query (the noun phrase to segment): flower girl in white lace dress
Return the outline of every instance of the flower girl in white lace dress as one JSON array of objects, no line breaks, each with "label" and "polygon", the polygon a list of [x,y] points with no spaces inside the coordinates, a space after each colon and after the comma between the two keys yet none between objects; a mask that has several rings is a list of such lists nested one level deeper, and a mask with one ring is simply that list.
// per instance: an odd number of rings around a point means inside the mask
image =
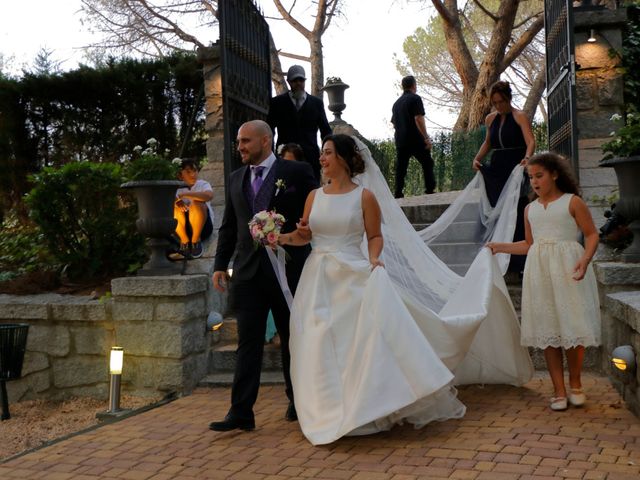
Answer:
[{"label": "flower girl in white lace dress", "polygon": [[[593,220],[585,203],[578,195],[578,187],[567,160],[553,153],[541,153],[529,159],[527,168],[535,198],[527,207],[525,213],[526,240],[513,243],[491,243],[487,245],[494,253],[527,254],[523,280],[521,345],[543,348],[547,365],[555,391],[549,407],[553,410],[566,410],[568,405],[581,406],[587,401],[581,383],[581,373],[585,347],[600,345],[600,315],[597,285],[590,261],[596,250],[599,239]],[[565,387],[562,352],[565,348],[569,372],[569,393]],[[584,235],[585,249],[577,241],[580,231]]]}]

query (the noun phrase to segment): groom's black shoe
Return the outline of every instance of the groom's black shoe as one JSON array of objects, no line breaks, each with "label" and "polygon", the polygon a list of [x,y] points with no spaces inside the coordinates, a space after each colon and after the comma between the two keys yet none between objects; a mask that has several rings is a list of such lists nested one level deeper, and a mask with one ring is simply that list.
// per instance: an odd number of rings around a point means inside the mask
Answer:
[{"label": "groom's black shoe", "polygon": [[209,428],[210,430],[222,432],[230,431],[236,429],[247,431],[251,431],[255,429],[255,420],[253,419],[248,420],[235,418],[229,415],[227,415],[223,421],[215,422],[210,423]]},{"label": "groom's black shoe", "polygon": [[288,406],[285,415],[285,419],[290,422],[299,420],[298,419],[298,418],[296,410],[294,405],[291,401]]}]

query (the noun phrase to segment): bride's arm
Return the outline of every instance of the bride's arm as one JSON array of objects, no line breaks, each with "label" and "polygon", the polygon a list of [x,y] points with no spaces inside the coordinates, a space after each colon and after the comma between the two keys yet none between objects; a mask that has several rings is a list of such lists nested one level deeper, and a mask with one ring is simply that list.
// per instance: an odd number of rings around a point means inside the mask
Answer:
[{"label": "bride's arm", "polygon": [[374,269],[377,266],[385,266],[379,258],[383,248],[383,239],[381,231],[381,213],[379,205],[376,198],[373,193],[364,188],[362,196],[362,204],[365,230],[368,242],[369,261]]},{"label": "bride's arm", "polygon": [[309,194],[305,202],[303,216],[297,224],[297,229],[289,233],[281,234],[278,240],[279,245],[285,245],[302,246],[310,243],[312,237],[312,233],[308,225],[308,221],[316,190],[312,190]]}]

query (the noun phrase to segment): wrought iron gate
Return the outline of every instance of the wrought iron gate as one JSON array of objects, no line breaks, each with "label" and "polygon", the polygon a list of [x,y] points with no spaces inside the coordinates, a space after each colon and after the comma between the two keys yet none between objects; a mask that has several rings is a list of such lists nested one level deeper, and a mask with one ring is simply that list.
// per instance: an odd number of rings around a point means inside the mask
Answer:
[{"label": "wrought iron gate", "polygon": [[576,126],[575,64],[573,33],[573,9],[571,0],[545,0],[545,26],[546,48],[547,90],[549,150],[562,154],[570,159],[577,175],[578,156]]},{"label": "wrought iron gate", "polygon": [[234,145],[238,129],[244,122],[255,119],[266,119],[271,93],[271,75],[269,43],[269,28],[263,16],[252,0],[218,0],[218,12],[220,29],[221,67],[224,125],[224,154],[225,184],[230,173],[242,164]]}]

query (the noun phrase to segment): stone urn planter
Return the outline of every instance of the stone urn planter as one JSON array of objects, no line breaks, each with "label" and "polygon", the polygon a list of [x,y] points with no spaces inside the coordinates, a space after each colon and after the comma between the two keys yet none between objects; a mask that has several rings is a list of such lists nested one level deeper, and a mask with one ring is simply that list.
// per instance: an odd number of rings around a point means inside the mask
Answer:
[{"label": "stone urn planter", "polygon": [[640,155],[628,157],[607,159],[600,162],[600,167],[613,167],[615,171],[619,187],[619,194],[620,198],[616,205],[615,209],[616,213],[623,216],[626,220],[630,222],[628,226],[633,233],[633,242],[623,252],[621,256],[622,261],[635,263],[640,262]]},{"label": "stone urn planter", "polygon": [[328,80],[322,90],[327,93],[328,101],[328,109],[334,114],[335,122],[344,122],[341,118],[342,112],[346,107],[344,100],[344,92],[350,85],[343,83],[340,79],[332,80]]},{"label": "stone urn planter", "polygon": [[121,188],[132,191],[137,200],[138,208],[138,218],[136,225],[139,232],[147,238],[147,245],[151,251],[149,260],[136,274],[140,276],[157,276],[179,274],[182,268],[180,264],[169,261],[166,256],[167,248],[171,245],[168,239],[175,230],[177,222],[173,215],[176,189],[187,186],[184,182],[176,180],[150,180],[148,181],[132,181],[122,184]]}]

